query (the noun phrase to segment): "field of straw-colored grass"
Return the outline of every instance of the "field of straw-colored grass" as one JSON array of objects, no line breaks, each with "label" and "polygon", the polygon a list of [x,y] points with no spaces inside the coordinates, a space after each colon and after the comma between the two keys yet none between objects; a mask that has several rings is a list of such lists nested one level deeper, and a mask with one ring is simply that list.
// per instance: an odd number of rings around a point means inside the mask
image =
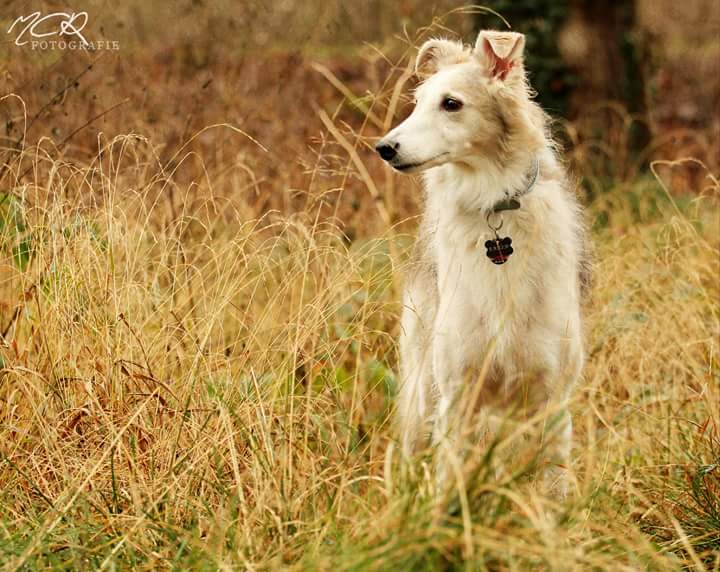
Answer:
[{"label": "field of straw-colored grass", "polygon": [[[712,166],[691,160],[633,165],[622,146],[629,122],[617,111],[618,127],[603,142],[582,136],[582,124],[563,125],[569,162],[579,179],[596,249],[595,282],[586,312],[587,366],[571,405],[575,427],[572,495],[563,505],[538,495],[529,479],[535,454],[511,434],[470,455],[450,494],[435,497],[430,452],[408,466],[400,460],[391,418],[398,374],[396,344],[402,279],[421,202],[418,182],[388,173],[370,153],[372,138],[407,111],[405,58],[398,65],[359,75],[327,65],[303,66],[307,107],[258,111],[289,120],[278,134],[262,137],[262,130],[224,125],[165,133],[149,124],[126,129],[118,120],[81,144],[69,128],[70,141],[43,139],[5,149],[0,204],[0,563],[8,569],[64,569],[519,570],[720,570],[720,376],[718,366],[720,239],[719,184]],[[13,95],[2,100],[27,128],[24,102]],[[368,84],[377,97],[356,99],[353,85]],[[65,94],[68,105],[84,106],[82,95]],[[514,468],[497,479],[494,467],[500,462]],[[225,116],[204,117],[206,124],[227,122]],[[697,134],[696,145],[718,145]],[[296,147],[283,140],[302,133]]]}]

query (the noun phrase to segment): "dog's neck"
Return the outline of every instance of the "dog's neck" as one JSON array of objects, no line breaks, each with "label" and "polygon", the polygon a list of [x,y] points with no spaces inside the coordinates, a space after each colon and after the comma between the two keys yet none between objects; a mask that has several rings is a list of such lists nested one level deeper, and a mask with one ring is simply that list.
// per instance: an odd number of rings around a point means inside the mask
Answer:
[{"label": "dog's neck", "polygon": [[491,208],[489,212],[496,213],[509,210],[516,210],[521,208],[520,198],[526,195],[532,191],[539,177],[540,171],[540,164],[539,160],[536,156],[532,161],[532,166],[526,176],[526,180],[522,188],[516,189],[506,189],[504,198],[496,202]]},{"label": "dog's neck", "polygon": [[[546,158],[538,154],[528,153],[518,157],[513,161],[503,165],[479,159],[470,164],[449,164],[428,171],[425,180],[430,202],[437,200],[445,204],[452,203],[456,209],[467,214],[476,213],[484,217],[487,213],[497,210],[505,210],[511,205],[507,200],[513,198],[517,200],[531,191],[536,185],[540,176],[540,162]],[[443,197],[434,197],[433,188],[443,187]]]}]

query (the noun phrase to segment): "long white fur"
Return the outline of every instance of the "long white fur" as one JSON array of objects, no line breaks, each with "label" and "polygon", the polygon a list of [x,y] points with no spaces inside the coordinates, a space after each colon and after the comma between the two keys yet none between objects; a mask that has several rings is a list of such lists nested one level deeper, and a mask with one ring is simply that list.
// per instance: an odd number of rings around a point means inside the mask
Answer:
[{"label": "long white fur", "polygon": [[[551,441],[545,444],[545,485],[560,496],[566,493],[572,423],[566,405],[583,365],[581,295],[586,247],[580,210],[547,132],[547,119],[531,99],[521,61],[524,38],[517,34],[482,31],[474,50],[443,40],[430,40],[421,50],[417,68],[429,70],[429,76],[417,91],[417,105],[411,116],[382,139],[397,147],[398,154],[389,163],[410,172],[423,171],[426,204],[414,263],[406,283],[400,338],[401,370],[398,417],[403,448],[410,455],[432,424],[433,440],[444,453],[440,465],[450,462],[446,455],[460,455],[459,438],[467,428],[460,425],[468,412],[468,396],[475,396],[479,404],[503,404],[509,412],[518,404],[502,396],[533,393],[531,413],[546,410],[558,413]],[[540,162],[540,177],[531,192],[521,198],[521,209],[492,216],[495,223],[502,216],[501,236],[512,236],[514,252],[504,265],[494,265],[486,255],[484,242],[493,236],[486,219],[488,210],[507,193],[522,190],[535,158]],[[464,101],[463,109],[455,113],[444,112],[439,103],[448,95]],[[503,60],[492,49],[500,43],[514,60]],[[483,416],[472,416],[475,426]],[[447,474],[441,465],[439,475]]]}]

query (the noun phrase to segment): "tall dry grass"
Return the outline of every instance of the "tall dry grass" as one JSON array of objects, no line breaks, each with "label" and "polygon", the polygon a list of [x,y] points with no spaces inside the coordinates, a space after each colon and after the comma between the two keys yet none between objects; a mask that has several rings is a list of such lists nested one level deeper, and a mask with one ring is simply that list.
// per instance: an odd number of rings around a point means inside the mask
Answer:
[{"label": "tall dry grass", "polygon": [[[582,123],[565,126],[569,160],[583,177],[597,251],[596,285],[587,309],[588,366],[572,403],[576,431],[572,497],[562,506],[535,493],[531,476],[535,454],[512,434],[469,456],[450,495],[434,496],[430,453],[408,467],[397,456],[391,416],[396,385],[399,294],[419,200],[417,184],[384,171],[368,152],[368,139],[404,111],[410,41],[371,96],[361,97],[338,70],[316,66],[322,82],[345,92],[338,108],[292,110],[295,121],[308,114],[322,131],[299,163],[277,155],[276,148],[230,125],[218,125],[170,142],[136,134],[98,137],[93,152],[47,140],[7,148],[0,199],[0,484],[0,562],[8,569],[61,568],[375,570],[720,570],[720,377],[718,373],[720,233],[718,173],[694,161],[654,162],[650,171],[634,164],[622,145],[627,117],[601,139],[582,131]],[[498,478],[494,469],[500,462],[513,468]],[[689,194],[677,182],[700,181]],[[22,109],[16,97],[1,102]]]}]

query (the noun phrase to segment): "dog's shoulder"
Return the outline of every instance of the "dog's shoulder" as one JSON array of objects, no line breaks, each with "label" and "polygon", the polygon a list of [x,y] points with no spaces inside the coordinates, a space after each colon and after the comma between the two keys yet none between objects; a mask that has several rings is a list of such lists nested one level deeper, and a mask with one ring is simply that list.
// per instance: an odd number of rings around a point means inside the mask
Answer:
[{"label": "dog's shoulder", "polygon": [[545,175],[560,191],[564,202],[569,205],[570,219],[566,221],[571,229],[573,240],[577,270],[577,276],[580,288],[581,299],[587,300],[591,291],[593,283],[595,252],[590,236],[586,212],[581,199],[581,179],[573,175],[568,167],[560,157],[558,146],[553,141],[549,139],[555,160],[546,169]]}]

